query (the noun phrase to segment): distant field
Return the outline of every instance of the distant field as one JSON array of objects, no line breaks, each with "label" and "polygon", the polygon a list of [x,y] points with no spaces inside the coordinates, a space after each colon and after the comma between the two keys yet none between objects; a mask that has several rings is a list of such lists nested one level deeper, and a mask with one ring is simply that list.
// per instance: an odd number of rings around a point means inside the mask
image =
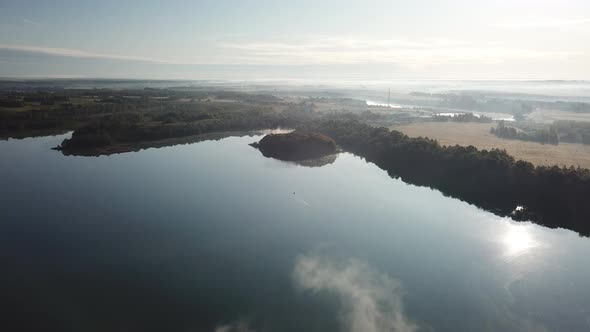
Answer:
[{"label": "distant field", "polygon": [[545,145],[538,143],[515,140],[508,140],[499,138],[489,133],[492,124],[462,123],[441,123],[432,122],[428,123],[415,123],[407,125],[392,127],[392,129],[398,130],[412,137],[422,136],[437,139],[441,145],[472,145],[480,149],[490,149],[495,148],[504,149],[516,158],[529,161],[536,165],[555,165],[578,166],[590,169],[590,145],[563,143],[556,145]]}]

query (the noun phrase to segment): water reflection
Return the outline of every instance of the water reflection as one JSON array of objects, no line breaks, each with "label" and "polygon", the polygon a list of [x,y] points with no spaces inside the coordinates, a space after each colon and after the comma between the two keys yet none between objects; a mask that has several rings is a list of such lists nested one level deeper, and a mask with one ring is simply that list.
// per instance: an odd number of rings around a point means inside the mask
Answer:
[{"label": "water reflection", "polygon": [[303,160],[297,161],[293,161],[292,163],[302,166],[307,167],[320,167],[332,164],[337,160],[338,154],[336,153],[334,154],[333,154],[314,159]]},{"label": "water reflection", "polygon": [[501,241],[504,246],[505,255],[512,257],[517,256],[524,254],[528,252],[532,249],[538,246],[538,241],[535,239],[530,231],[530,225],[519,225],[510,223],[505,225],[507,228],[501,240]]},{"label": "water reflection", "polygon": [[[417,324],[419,331],[585,331],[590,310],[590,267],[587,263],[590,241],[573,233],[500,218],[430,189],[407,185],[354,155],[341,153],[331,166],[317,168],[299,167],[263,157],[247,144],[260,140],[261,136],[244,136],[99,158],[66,158],[49,149],[67,137],[60,137],[0,142],[0,182],[8,189],[0,192],[0,246],[4,281],[0,303],[13,310],[6,313],[18,319],[21,312],[47,312],[44,318],[37,314],[18,321],[56,329],[72,325],[72,330],[84,330],[90,324],[104,330],[229,331],[316,331],[413,329]],[[66,306],[85,318],[74,321]]]}]

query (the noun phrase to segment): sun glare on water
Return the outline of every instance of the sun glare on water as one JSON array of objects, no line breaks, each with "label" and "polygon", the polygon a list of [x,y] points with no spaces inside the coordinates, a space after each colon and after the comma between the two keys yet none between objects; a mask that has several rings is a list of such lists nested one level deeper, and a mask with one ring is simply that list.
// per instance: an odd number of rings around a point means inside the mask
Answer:
[{"label": "sun glare on water", "polygon": [[514,256],[523,254],[529,251],[538,245],[531,233],[526,225],[509,225],[509,226],[506,232],[502,237],[501,241],[504,246],[506,254],[510,256]]}]

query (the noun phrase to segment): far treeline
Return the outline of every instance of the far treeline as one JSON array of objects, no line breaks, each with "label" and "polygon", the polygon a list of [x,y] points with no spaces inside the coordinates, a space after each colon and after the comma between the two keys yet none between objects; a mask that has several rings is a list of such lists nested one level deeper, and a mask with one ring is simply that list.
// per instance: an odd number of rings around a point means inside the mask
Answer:
[{"label": "far treeline", "polygon": [[[20,138],[56,134],[91,126],[101,126],[101,122],[113,122],[120,121],[123,127],[133,123],[138,127],[142,127],[152,121],[151,125],[185,122],[191,122],[202,118],[211,119],[220,117],[220,113],[240,112],[251,109],[253,104],[261,111],[266,111],[277,103],[277,98],[268,94],[249,94],[226,91],[179,90],[146,88],[142,89],[122,90],[100,89],[79,90],[49,89],[41,91],[0,92],[0,138]],[[211,102],[212,99],[223,100],[232,100],[232,102]]]},{"label": "far treeline", "polygon": [[531,95],[515,95],[510,98],[503,97],[499,94],[471,91],[472,92],[450,93],[435,93],[413,92],[409,94],[416,97],[426,97],[419,102],[427,106],[432,106],[481,112],[498,113],[505,113],[512,114],[516,120],[520,121],[525,119],[525,115],[538,108],[543,109],[557,109],[577,113],[590,113],[590,103],[570,101],[543,101],[538,99]]},{"label": "far treeline", "polygon": [[525,131],[514,127],[506,126],[504,121],[500,121],[496,128],[492,127],[490,133],[498,137],[508,139],[514,139],[526,141],[530,141],[537,142],[543,144],[552,144],[557,145],[559,142],[559,136],[557,132],[553,127],[534,130]]},{"label": "far treeline", "polygon": [[540,128],[518,128],[506,125],[505,121],[500,121],[496,128],[492,127],[490,132],[498,137],[508,139],[516,139],[526,141],[532,141],[544,144],[552,144],[556,145],[560,142],[573,143],[590,144],[590,123],[577,121],[567,121],[561,120]]},{"label": "far treeline", "polygon": [[431,119],[436,122],[461,122],[465,123],[469,122],[478,123],[492,123],[494,119],[481,115],[476,115],[470,112],[468,113],[457,114],[451,115],[443,115],[437,114]]}]

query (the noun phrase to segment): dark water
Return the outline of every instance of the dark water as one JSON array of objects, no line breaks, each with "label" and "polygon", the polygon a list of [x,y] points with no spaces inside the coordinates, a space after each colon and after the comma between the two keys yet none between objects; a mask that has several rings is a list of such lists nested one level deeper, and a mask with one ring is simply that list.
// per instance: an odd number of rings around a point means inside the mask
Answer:
[{"label": "dark water", "polygon": [[247,145],[261,137],[238,137],[111,156],[93,157],[65,157],[51,149],[65,136],[0,141],[0,242],[2,310],[8,318],[3,324],[19,324],[10,330],[117,331],[468,331],[587,331],[590,327],[590,240],[564,230],[553,230],[500,218],[427,188],[418,188],[388,177],[385,172],[353,155],[341,154],[333,164],[317,168],[302,167],[262,157],[258,151]]}]

